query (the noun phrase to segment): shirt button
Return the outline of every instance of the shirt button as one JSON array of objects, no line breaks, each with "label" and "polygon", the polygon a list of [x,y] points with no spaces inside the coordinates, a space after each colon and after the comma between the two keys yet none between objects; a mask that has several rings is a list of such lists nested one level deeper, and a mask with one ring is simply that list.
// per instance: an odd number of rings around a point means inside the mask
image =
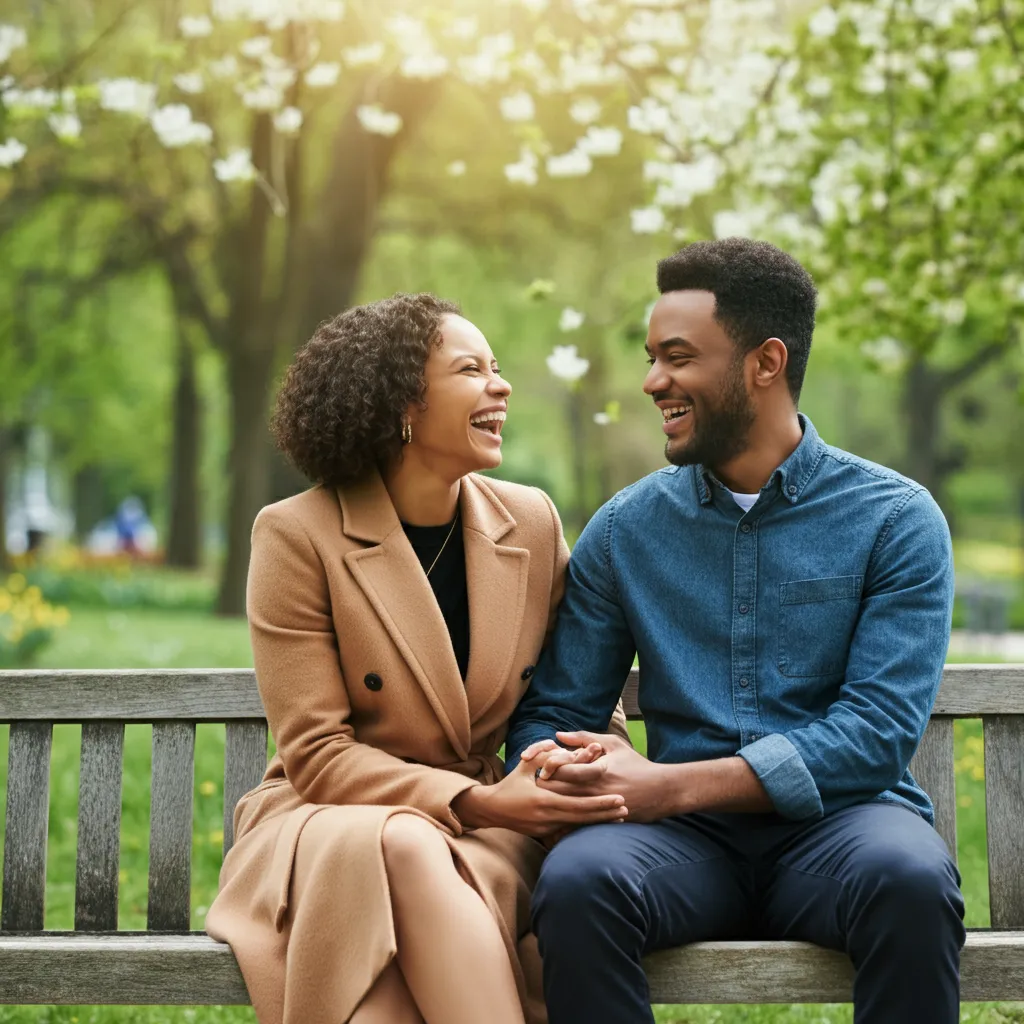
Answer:
[{"label": "shirt button", "polygon": [[787,492],[791,495],[795,495],[797,492],[797,487],[791,484],[787,488]]},{"label": "shirt button", "polygon": [[749,685],[749,680],[744,677],[739,680],[739,686],[746,689]]},{"label": "shirt button", "polygon": [[751,532],[751,528],[750,524],[743,524],[740,531],[746,534]]},{"label": "shirt button", "polygon": [[754,733],[750,735],[750,738],[751,742],[755,742],[759,740],[761,738],[760,734]]},{"label": "shirt button", "polygon": [[739,609],[740,614],[745,614],[749,611],[748,605],[744,604],[740,604]]},{"label": "shirt button", "polygon": [[365,676],[364,681],[365,686],[370,690],[374,692],[380,691],[383,686],[383,681],[379,675],[375,673],[370,673]]}]

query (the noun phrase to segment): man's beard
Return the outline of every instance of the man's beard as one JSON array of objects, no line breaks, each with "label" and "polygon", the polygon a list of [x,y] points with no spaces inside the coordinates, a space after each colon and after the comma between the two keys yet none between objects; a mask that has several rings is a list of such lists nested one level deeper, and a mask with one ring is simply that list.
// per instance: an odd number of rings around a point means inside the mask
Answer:
[{"label": "man's beard", "polygon": [[690,414],[694,419],[690,438],[682,445],[674,446],[671,438],[666,442],[665,453],[668,462],[678,466],[699,464],[707,468],[718,467],[728,462],[743,452],[749,445],[749,432],[755,420],[755,411],[746,390],[743,375],[743,359],[736,359],[722,384],[715,404],[700,406],[700,419],[696,419],[697,405]]}]

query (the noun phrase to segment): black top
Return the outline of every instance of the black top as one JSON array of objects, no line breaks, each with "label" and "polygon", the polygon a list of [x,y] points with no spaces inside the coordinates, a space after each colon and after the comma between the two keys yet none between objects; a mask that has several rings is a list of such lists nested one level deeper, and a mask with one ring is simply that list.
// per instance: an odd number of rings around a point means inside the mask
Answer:
[{"label": "black top", "polygon": [[[465,681],[468,668],[470,643],[468,593],[464,544],[461,523],[452,531],[452,524],[425,527],[409,525],[403,522],[402,526],[425,572],[437,560],[428,578],[448,629],[455,656],[463,681]],[[441,548],[450,534],[450,538],[442,553]]]}]

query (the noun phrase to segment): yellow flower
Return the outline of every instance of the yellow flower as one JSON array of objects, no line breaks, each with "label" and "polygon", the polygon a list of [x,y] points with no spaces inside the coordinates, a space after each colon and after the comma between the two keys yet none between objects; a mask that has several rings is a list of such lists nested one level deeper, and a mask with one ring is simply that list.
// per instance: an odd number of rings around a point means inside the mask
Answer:
[{"label": "yellow flower", "polygon": [[26,588],[26,579],[24,575],[20,573],[14,573],[9,576],[6,585],[11,594],[19,594]]},{"label": "yellow flower", "polygon": [[34,584],[26,589],[23,596],[25,601],[31,604],[37,604],[41,602],[42,597],[42,593],[39,587]]},{"label": "yellow flower", "polygon": [[0,589],[0,614],[6,613],[12,606],[13,602],[11,595],[6,590]]},{"label": "yellow flower", "polygon": [[199,787],[200,793],[205,796],[212,796],[216,791],[216,787],[214,782],[207,780],[201,783]]},{"label": "yellow flower", "polygon": [[224,837],[223,830],[214,830],[209,832],[208,837],[208,842],[212,845],[219,845],[223,843]]},{"label": "yellow flower", "polygon": [[23,603],[17,603],[10,612],[15,621],[21,623],[27,621],[31,613],[29,607]]}]

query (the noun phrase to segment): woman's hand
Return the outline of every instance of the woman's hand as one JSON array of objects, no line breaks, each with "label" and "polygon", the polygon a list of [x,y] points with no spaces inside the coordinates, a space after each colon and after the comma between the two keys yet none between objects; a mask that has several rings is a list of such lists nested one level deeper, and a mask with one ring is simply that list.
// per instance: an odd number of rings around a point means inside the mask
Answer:
[{"label": "woman's hand", "polygon": [[[531,761],[521,760],[518,766],[499,783],[488,786],[475,786],[458,794],[452,802],[452,809],[465,827],[503,827],[537,838],[542,838],[570,827],[624,820],[629,813],[622,797],[613,793],[594,796],[568,796],[552,792],[536,784],[535,773],[540,759],[536,757]],[[592,754],[583,754],[580,760],[592,758]]]}]

